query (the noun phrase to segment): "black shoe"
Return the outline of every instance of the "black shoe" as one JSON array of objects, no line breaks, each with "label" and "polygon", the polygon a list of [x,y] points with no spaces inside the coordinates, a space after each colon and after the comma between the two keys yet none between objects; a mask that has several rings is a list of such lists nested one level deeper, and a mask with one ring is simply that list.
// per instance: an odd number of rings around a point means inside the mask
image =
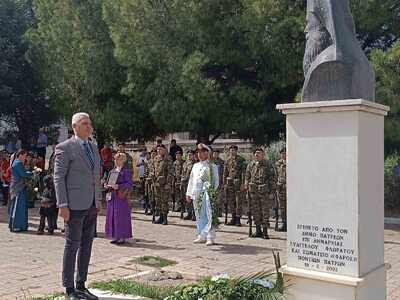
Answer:
[{"label": "black shoe", "polygon": [[239,217],[236,218],[235,226],[241,227],[241,218]]},{"label": "black shoe", "polygon": [[268,228],[267,226],[263,226],[263,238],[269,240],[270,238],[268,234]]},{"label": "black shoe", "polygon": [[118,242],[118,240],[113,240],[109,242],[112,244],[117,244]]},{"label": "black shoe", "polygon": [[192,218],[192,214],[189,214],[189,212],[187,216],[182,219],[186,220],[191,220]]},{"label": "black shoe", "polygon": [[279,231],[279,223],[277,220],[275,223],[275,231]]},{"label": "black shoe", "polygon": [[168,215],[164,214],[163,217],[162,225],[168,225],[168,221],[167,216]]},{"label": "black shoe", "polygon": [[69,294],[65,297],[65,300],[76,300],[87,299],[85,298],[81,298],[83,297],[79,295],[75,292],[73,292]]},{"label": "black shoe", "polygon": [[77,289],[76,287],[75,294],[80,298],[78,299],[93,300],[98,300],[98,297],[91,293],[88,289],[85,288],[81,289]]},{"label": "black shoe", "polygon": [[260,225],[256,225],[256,233],[251,236],[253,238],[264,238],[264,235],[261,229],[261,226]]},{"label": "black shoe", "polygon": [[155,222],[155,224],[162,224],[163,222],[163,218],[161,214],[160,216]]}]

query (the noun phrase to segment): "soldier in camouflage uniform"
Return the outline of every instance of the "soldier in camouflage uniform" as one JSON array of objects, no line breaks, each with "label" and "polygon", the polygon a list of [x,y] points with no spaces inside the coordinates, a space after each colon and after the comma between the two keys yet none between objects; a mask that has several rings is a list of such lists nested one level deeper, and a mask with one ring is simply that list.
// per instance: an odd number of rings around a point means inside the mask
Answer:
[{"label": "soldier in camouflage uniform", "polygon": [[245,159],[237,154],[238,148],[235,144],[229,147],[230,157],[226,161],[224,165],[223,182],[224,187],[226,196],[226,200],[228,203],[229,209],[232,215],[232,218],[228,225],[232,225],[241,226],[240,219],[242,215],[243,197],[243,193],[245,189],[244,184],[244,180],[246,168],[246,163]]},{"label": "soldier in camouflage uniform", "polygon": [[[182,198],[186,200],[186,192],[192,168],[196,161],[195,160],[195,151],[191,150],[187,150],[187,159],[183,165],[181,179],[181,186]],[[185,201],[186,209],[187,213],[188,213],[186,217],[184,217],[184,220],[195,220],[195,216],[194,212],[193,203],[186,203]]]},{"label": "soldier in camouflage uniform", "polygon": [[220,188],[223,186],[223,174],[225,161],[219,157],[220,153],[220,151],[216,149],[215,151],[214,149],[212,156],[212,160],[211,160],[218,168],[218,173],[220,181],[219,184],[219,192],[220,202],[219,217],[221,217],[224,210],[224,207],[223,207],[226,200],[224,198],[224,193],[221,191],[224,189]]},{"label": "soldier in camouflage uniform", "polygon": [[264,152],[262,148],[257,148],[254,153],[254,160],[251,161],[247,167],[245,179],[245,187],[248,192],[249,210],[254,219],[256,226],[256,233],[251,237],[256,237],[269,239],[268,233],[269,215],[270,209],[272,205],[269,195],[271,191],[271,186],[273,178],[273,171],[271,163],[264,159]]},{"label": "soldier in camouflage uniform", "polygon": [[174,178],[173,187],[174,191],[175,201],[178,205],[178,207],[177,211],[181,211],[181,218],[182,220],[184,211],[185,207],[185,204],[182,192],[182,188],[181,181],[183,166],[185,162],[182,158],[182,153],[179,149],[175,154],[176,159],[173,164],[174,168]]},{"label": "soldier in camouflage uniform", "polygon": [[163,145],[157,145],[157,155],[153,161],[153,166],[151,176],[154,187],[154,195],[155,199],[156,207],[160,212],[160,218],[154,223],[159,224],[167,225],[168,223],[167,217],[169,210],[169,201],[171,190],[172,183],[173,179],[173,165],[172,160],[167,153],[166,147]]},{"label": "soldier in camouflage uniform", "polygon": [[150,175],[151,157],[151,153],[147,151],[146,156],[146,157],[144,161],[144,182],[145,180],[144,189],[145,209],[145,213],[146,215],[150,215],[152,214],[151,209],[152,194],[151,189],[151,184]]},{"label": "soldier in camouflage uniform", "polygon": [[277,177],[277,182],[276,184],[277,192],[279,200],[279,205],[281,213],[281,216],[283,224],[281,228],[280,227],[279,231],[287,232],[287,220],[286,207],[287,203],[286,198],[286,150],[284,147],[280,152],[281,157],[280,158],[276,163]]}]

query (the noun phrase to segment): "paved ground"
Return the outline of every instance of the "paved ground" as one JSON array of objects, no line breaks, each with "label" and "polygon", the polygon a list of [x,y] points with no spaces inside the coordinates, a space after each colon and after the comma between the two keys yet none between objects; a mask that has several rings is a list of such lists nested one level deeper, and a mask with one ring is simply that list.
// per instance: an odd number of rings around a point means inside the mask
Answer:
[{"label": "paved ground", "polygon": [[[177,265],[169,268],[187,274],[200,275],[224,273],[237,274],[266,270],[273,268],[272,250],[281,251],[284,263],[285,240],[286,234],[271,232],[272,240],[248,239],[247,234],[247,226],[242,228],[221,226],[218,236],[218,244],[208,248],[202,245],[196,246],[192,244],[195,230],[193,222],[182,221],[176,216],[170,217],[170,226],[155,225],[151,224],[151,218],[139,212],[133,213],[134,241],[126,246],[119,246],[111,245],[101,232],[104,227],[104,217],[100,217],[98,227],[100,237],[95,240],[90,270],[89,281],[95,281],[131,275],[145,269],[130,261],[135,257],[145,255],[157,255],[177,261]],[[7,228],[5,208],[1,206],[0,211],[0,299],[28,299],[33,295],[42,295],[61,290],[60,281],[61,260],[64,241],[60,232],[53,236],[37,236],[35,232],[38,224],[37,209],[30,209],[30,231],[26,233],[10,233]],[[385,260],[392,266],[388,271],[388,300],[400,299],[400,228],[387,228],[385,232]]]}]

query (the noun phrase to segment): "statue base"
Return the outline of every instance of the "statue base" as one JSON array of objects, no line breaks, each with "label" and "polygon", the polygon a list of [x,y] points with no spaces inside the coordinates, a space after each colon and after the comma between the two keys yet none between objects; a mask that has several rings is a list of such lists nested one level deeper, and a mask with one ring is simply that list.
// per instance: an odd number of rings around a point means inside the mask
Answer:
[{"label": "statue base", "polygon": [[285,278],[290,279],[289,300],[334,300],[361,300],[386,300],[386,272],[384,262],[384,182],[384,117],[390,108],[379,104],[359,99],[352,100],[330,101],[278,105],[277,108],[286,115],[287,135],[287,216],[288,223],[287,242],[287,265],[282,268]]}]

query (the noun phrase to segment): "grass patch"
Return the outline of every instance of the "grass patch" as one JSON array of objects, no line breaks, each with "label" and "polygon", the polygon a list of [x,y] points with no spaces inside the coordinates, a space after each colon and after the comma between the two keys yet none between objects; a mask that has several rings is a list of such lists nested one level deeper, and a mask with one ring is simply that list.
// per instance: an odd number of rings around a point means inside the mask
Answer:
[{"label": "grass patch", "polygon": [[64,296],[64,293],[55,293],[47,296],[39,297],[25,297],[26,300],[54,300],[55,298]]},{"label": "grass patch", "polygon": [[98,282],[91,284],[91,287],[101,290],[111,292],[115,294],[134,295],[145,297],[158,300],[161,300],[171,295],[176,291],[177,287],[163,287],[153,286],[145,283],[135,282],[130,280],[124,279],[119,279],[106,282]]},{"label": "grass patch", "polygon": [[165,259],[161,257],[157,256],[143,256],[133,260],[133,262],[135,262],[139,264],[148,266],[153,267],[162,268],[168,266],[177,264],[177,262],[171,260]]}]

